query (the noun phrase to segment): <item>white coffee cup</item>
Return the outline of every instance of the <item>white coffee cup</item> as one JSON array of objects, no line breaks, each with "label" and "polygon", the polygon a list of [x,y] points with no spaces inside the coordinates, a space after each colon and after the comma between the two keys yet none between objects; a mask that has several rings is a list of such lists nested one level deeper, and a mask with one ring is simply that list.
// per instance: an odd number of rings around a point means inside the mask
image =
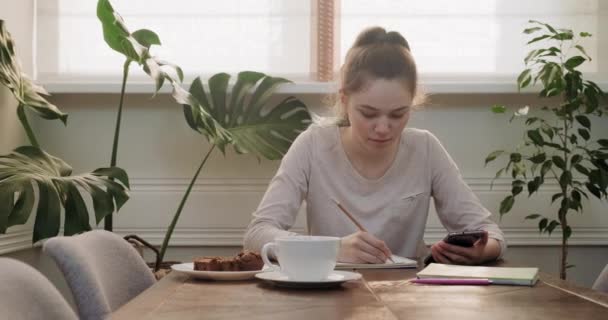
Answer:
[{"label": "white coffee cup", "polygon": [[[265,264],[274,270],[279,271],[288,277],[288,279],[295,281],[321,281],[327,279],[335,267],[340,245],[340,238],[336,237],[318,236],[291,236],[274,239],[274,242],[268,243],[264,245],[261,252],[261,256]],[[271,250],[279,261],[280,267],[271,263],[268,257]]]}]

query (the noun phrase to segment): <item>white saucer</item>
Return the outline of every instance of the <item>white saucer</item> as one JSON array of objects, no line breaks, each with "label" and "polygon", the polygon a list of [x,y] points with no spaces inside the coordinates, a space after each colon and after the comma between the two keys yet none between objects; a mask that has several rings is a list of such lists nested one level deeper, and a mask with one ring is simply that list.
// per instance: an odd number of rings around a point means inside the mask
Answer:
[{"label": "white saucer", "polygon": [[329,275],[327,279],[316,281],[302,281],[292,280],[279,271],[269,271],[255,274],[255,277],[266,281],[278,286],[294,288],[325,288],[338,286],[347,281],[358,280],[361,278],[361,274],[355,272],[343,271],[334,271]]},{"label": "white saucer", "polygon": [[246,271],[202,271],[194,270],[194,265],[193,261],[188,263],[185,263],[173,265],[170,267],[175,271],[181,273],[187,274],[194,278],[200,279],[223,280],[242,280],[251,279],[258,273],[262,272],[262,270]]}]

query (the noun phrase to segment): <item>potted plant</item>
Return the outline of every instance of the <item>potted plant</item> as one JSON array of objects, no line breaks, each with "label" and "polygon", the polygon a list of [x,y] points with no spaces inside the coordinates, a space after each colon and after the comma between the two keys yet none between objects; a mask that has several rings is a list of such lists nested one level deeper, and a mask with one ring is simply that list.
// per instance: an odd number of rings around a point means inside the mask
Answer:
[{"label": "potted plant", "polygon": [[[224,154],[227,146],[232,146],[237,153],[252,153],[257,156],[272,160],[280,159],[288,149],[295,137],[310,124],[311,119],[306,107],[300,100],[290,96],[275,105],[269,105],[269,101],[278,86],[291,81],[284,79],[257,72],[247,71],[239,73],[234,84],[229,83],[231,76],[225,73],[219,73],[209,78],[206,90],[200,77],[195,78],[188,92],[182,88],[183,72],[180,68],[150,55],[149,51],[150,45],[160,45],[159,37],[152,31],[144,29],[130,33],[121,17],[112,7],[108,0],[99,0],[97,10],[98,17],[102,23],[105,40],[112,49],[123,54],[126,58],[123,70],[123,80],[113,147],[112,160],[115,164],[121,115],[129,66],[132,61],[137,63],[156,81],[156,93],[166,80],[172,87],[172,95],[177,102],[182,105],[187,124],[196,132],[203,135],[210,142],[210,147],[202,159],[174,214],[168,227],[154,266],[155,271],[158,271],[163,261],[172,235],[192,188],[211,153],[217,148]],[[132,236],[127,236],[149,246],[145,240]],[[112,226],[106,223],[106,229]],[[176,78],[170,74],[178,74]]]},{"label": "potted plant", "polygon": [[59,234],[61,208],[64,208],[64,235],[71,235],[92,229],[89,222],[89,212],[82,196],[82,191],[88,193],[92,199],[97,224],[120,207],[129,199],[127,191],[129,184],[126,172],[118,167],[101,168],[89,173],[72,176],[72,169],[66,162],[45,152],[41,147],[28,120],[27,111],[32,111],[45,119],[60,119],[65,125],[68,116],[44,98],[48,94],[44,89],[33,82],[22,72],[15,54],[14,42],[5,27],[4,21],[0,19],[0,84],[9,88],[18,102],[17,115],[32,145],[17,147],[11,154],[0,156],[0,233],[5,233],[8,227],[26,223],[31,213],[35,208],[36,212],[33,234],[33,242]]},{"label": "potted plant", "polygon": [[199,76],[194,80],[189,91],[178,96],[178,102],[183,104],[186,121],[191,128],[206,137],[211,145],[204,156],[179,204],[165,235],[160,251],[160,257],[155,267],[157,271],[164,258],[172,234],[192,188],[209,156],[216,147],[224,154],[226,146],[232,145],[236,153],[251,153],[270,160],[280,159],[286,152],[295,138],[311,123],[311,118],[304,103],[293,97],[288,97],[273,106],[268,104],[271,97],[278,86],[290,81],[282,78],[273,77],[257,72],[246,71],[238,74],[236,82],[230,90],[229,85],[230,75],[223,73],[216,74],[209,79],[207,93]]},{"label": "potted plant", "polygon": [[[501,217],[512,209],[517,197],[527,188],[528,196],[532,196],[545,183],[545,179],[555,179],[559,184],[559,191],[551,196],[551,203],[559,200],[560,204],[555,216],[551,217],[534,212],[526,216],[526,220],[538,220],[539,231],[550,235],[556,229],[561,231],[561,240],[560,279],[566,279],[566,271],[570,266],[567,261],[568,249],[568,240],[573,233],[568,214],[574,211],[583,212],[583,198],[588,199],[590,194],[599,199],[607,198],[608,176],[608,139],[594,139],[591,133],[592,122],[590,118],[602,116],[606,110],[604,93],[594,82],[584,79],[583,73],[577,69],[583,62],[591,60],[582,46],[578,43],[579,39],[592,36],[586,32],[580,32],[577,36],[572,30],[555,28],[548,24],[537,21],[530,21],[532,26],[524,30],[525,34],[536,35],[527,44],[542,45],[528,53],[524,60],[526,67],[517,78],[518,89],[540,84],[542,88],[539,93],[540,98],[554,97],[552,101],[559,101],[555,106],[543,106],[539,111],[542,115],[528,116],[529,106],[517,110],[509,121],[525,118],[525,130],[524,141],[511,151],[499,150],[490,153],[485,160],[486,165],[500,156],[507,156],[507,164],[496,173],[496,179],[508,172],[513,180],[511,194],[505,197],[500,204],[499,210]],[[492,108],[495,113],[505,113],[506,109],[503,105],[497,105]]]},{"label": "potted plant", "polygon": [[[125,91],[128,78],[129,70],[131,63],[135,63],[142,67],[145,72],[152,77],[155,82],[155,96],[162,87],[166,79],[174,87],[180,85],[183,80],[183,70],[178,66],[160,59],[150,54],[150,47],[153,45],[160,45],[161,43],[157,34],[150,30],[146,29],[141,29],[131,33],[126,26],[123,19],[113,8],[109,0],[99,0],[97,4],[97,16],[102,25],[104,39],[110,48],[120,53],[125,56],[121,89],[114,134],[110,166],[115,167],[117,162],[118,147]],[[113,219],[112,215],[107,215],[104,221],[104,229],[110,231],[113,229]]]}]

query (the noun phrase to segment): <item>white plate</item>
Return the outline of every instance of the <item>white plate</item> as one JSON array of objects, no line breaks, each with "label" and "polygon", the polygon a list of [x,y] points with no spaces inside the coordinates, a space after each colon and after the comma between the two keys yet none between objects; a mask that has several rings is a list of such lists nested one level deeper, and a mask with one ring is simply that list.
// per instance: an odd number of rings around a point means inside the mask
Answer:
[{"label": "white plate", "polygon": [[294,288],[325,288],[338,286],[347,281],[359,280],[361,278],[361,274],[355,272],[343,271],[334,271],[329,275],[327,279],[318,281],[301,281],[291,280],[285,275],[278,271],[269,271],[255,274],[255,277],[266,281],[278,286]]},{"label": "white plate", "polygon": [[262,272],[262,270],[246,271],[202,271],[194,270],[194,265],[193,261],[188,263],[177,264],[170,267],[177,272],[186,274],[198,279],[225,280],[241,280],[252,279],[258,273]]}]

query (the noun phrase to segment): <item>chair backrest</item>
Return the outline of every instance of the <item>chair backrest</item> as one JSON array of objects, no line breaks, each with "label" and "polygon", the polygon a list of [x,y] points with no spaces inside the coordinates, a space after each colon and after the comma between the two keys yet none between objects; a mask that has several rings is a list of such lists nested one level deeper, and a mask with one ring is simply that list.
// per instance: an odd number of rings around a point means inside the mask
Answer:
[{"label": "chair backrest", "polygon": [[17,260],[9,258],[0,258],[0,308],[3,319],[22,319],[27,320],[32,319],[77,319],[75,312],[72,309],[61,294],[49,280],[37,270],[26,264]]},{"label": "chair backrest", "polygon": [[608,265],[606,265],[603,270],[599,275],[592,287],[592,289],[606,293],[608,293]]},{"label": "chair backrest", "polygon": [[44,243],[43,249],[45,253],[52,257],[64,275],[68,284],[72,291],[79,315],[83,319],[103,319],[111,313],[149,287],[156,281],[152,273],[136,250],[126,241],[114,233],[102,230],[93,230],[77,236],[51,238]]}]

